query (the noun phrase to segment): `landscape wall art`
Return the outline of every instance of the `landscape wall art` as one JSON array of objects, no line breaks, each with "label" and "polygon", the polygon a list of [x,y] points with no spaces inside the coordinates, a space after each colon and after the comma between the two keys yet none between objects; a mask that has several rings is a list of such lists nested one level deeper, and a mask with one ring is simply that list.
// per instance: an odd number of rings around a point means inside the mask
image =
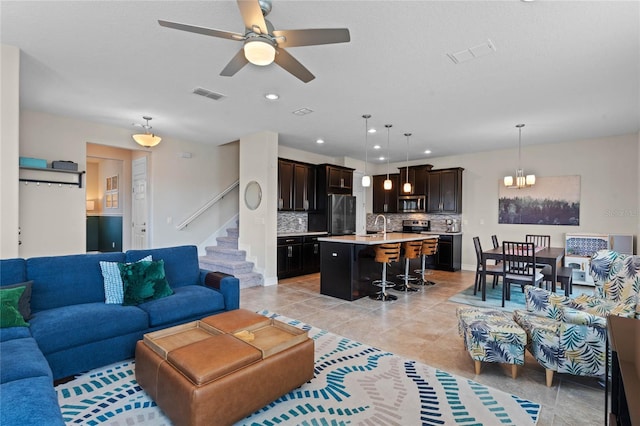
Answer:
[{"label": "landscape wall art", "polygon": [[556,177],[536,177],[536,184],[530,187],[518,189],[505,187],[501,180],[499,192],[499,224],[527,224],[550,225],[563,225],[578,226],[580,215],[580,176],[558,176]]}]

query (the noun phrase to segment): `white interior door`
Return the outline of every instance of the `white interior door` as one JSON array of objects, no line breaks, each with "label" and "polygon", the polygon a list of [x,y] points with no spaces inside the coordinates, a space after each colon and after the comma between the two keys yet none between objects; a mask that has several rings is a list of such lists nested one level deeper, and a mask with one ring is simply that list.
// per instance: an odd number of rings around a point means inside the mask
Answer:
[{"label": "white interior door", "polygon": [[145,249],[149,247],[148,226],[148,208],[147,185],[147,157],[142,157],[132,161],[132,249]]}]

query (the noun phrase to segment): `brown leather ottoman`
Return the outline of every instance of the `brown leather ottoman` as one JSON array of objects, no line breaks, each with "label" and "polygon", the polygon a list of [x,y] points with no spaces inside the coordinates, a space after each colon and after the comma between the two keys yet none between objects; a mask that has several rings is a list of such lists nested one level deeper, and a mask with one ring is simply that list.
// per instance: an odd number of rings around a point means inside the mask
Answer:
[{"label": "brown leather ottoman", "polygon": [[177,425],[231,425],[313,378],[314,360],[314,344],[304,331],[246,310],[240,309],[209,317],[194,322],[147,334],[136,346],[136,379],[142,388],[152,397],[163,412]]}]

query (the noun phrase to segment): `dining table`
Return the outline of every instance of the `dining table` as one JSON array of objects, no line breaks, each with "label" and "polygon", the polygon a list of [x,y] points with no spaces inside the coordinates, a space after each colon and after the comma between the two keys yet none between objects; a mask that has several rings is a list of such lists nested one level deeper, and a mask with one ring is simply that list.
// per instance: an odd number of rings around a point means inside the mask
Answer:
[{"label": "dining table", "polygon": [[[556,292],[557,274],[558,266],[562,266],[564,262],[565,251],[564,247],[544,247],[542,248],[536,248],[535,257],[536,264],[546,264],[551,266],[552,284],[551,291]],[[503,259],[503,251],[502,247],[483,250],[482,255],[482,301],[486,301],[486,277],[487,261],[489,259],[498,261]],[[569,286],[566,286],[564,294],[569,295]]]}]

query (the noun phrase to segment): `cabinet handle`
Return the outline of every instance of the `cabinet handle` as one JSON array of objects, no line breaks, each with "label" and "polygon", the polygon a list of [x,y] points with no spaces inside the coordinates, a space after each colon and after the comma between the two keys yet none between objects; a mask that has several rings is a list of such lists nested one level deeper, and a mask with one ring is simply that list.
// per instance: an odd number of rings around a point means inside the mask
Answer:
[{"label": "cabinet handle", "polygon": [[319,244],[315,243],[317,244],[314,244],[314,252],[312,253],[317,254],[318,254],[318,252]]},{"label": "cabinet handle", "polygon": [[287,255],[290,259],[293,255],[292,248],[292,246],[288,246],[287,249],[288,253]]}]

